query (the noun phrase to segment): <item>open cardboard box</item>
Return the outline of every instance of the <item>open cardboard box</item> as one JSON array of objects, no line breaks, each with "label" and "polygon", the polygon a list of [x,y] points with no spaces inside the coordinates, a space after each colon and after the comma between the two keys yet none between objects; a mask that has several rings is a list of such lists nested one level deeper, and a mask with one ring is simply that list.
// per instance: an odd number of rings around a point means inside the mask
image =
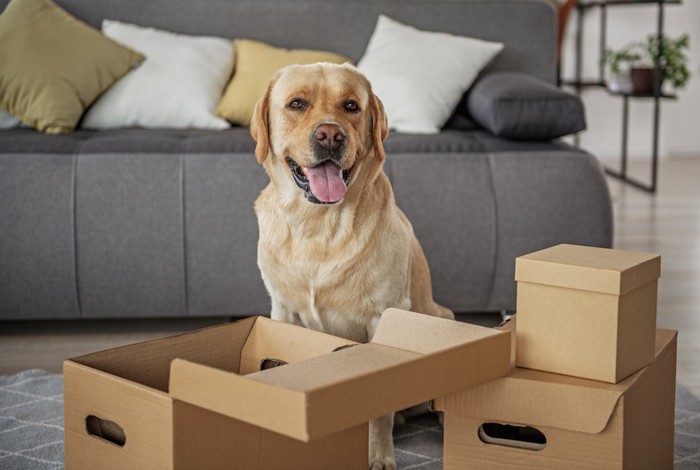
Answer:
[{"label": "open cardboard box", "polygon": [[445,469],[517,469],[521,468],[605,470],[609,469],[660,470],[673,468],[676,352],[677,331],[658,329],[656,333],[655,356],[651,364],[618,384],[611,384],[532,370],[516,368],[511,375],[437,400],[436,407],[444,411]]},{"label": "open cardboard box", "polygon": [[[367,420],[509,374],[510,333],[392,309],[383,314],[372,342],[347,348],[350,341],[261,317],[75,358],[64,363],[65,451],[67,468],[127,469],[131,468],[367,468]],[[260,371],[262,362],[288,364]]]},{"label": "open cardboard box", "polygon": [[660,255],[592,247],[562,244],[516,258],[518,330],[516,354],[518,367],[534,369],[612,383],[617,383],[650,363],[654,357],[654,341],[656,326],[657,284],[660,273]]}]

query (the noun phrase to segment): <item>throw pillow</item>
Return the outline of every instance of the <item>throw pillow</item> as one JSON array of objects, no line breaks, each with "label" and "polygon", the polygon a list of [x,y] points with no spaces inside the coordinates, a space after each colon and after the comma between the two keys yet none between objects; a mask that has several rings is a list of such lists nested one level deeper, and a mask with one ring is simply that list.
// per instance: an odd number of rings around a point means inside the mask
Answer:
[{"label": "throw pillow", "polygon": [[86,114],[82,127],[101,129],[138,126],[148,128],[187,128],[224,129],[230,127],[226,121],[215,116],[214,111],[232,71],[234,56],[233,44],[231,40],[213,37],[183,35],[104,19],[102,28],[105,35],[144,53],[149,58],[140,68],[117,83],[95,102]]},{"label": "throw pillow", "polygon": [[391,128],[400,132],[433,134],[437,133],[451,115],[463,94],[467,90],[482,68],[503,48],[503,44],[436,32],[426,32],[400,23],[381,14],[364,55],[358,63],[358,69],[365,74],[372,84],[375,94],[382,100]]},{"label": "throw pillow", "polygon": [[523,73],[509,72],[500,72],[486,75],[473,86],[467,100],[467,108],[470,114],[479,124],[498,136],[514,139],[529,140],[549,140],[584,130],[586,126],[584,106],[580,98],[538,78]]},{"label": "throw pillow", "polygon": [[272,46],[261,42],[244,39],[238,39],[234,41],[236,52],[236,60],[234,76],[227,88],[222,99],[217,108],[216,114],[234,123],[246,126],[250,123],[256,103],[264,94],[270,81],[277,71],[288,65],[297,64],[309,64],[319,62],[328,62],[340,64],[352,61],[348,58],[331,52],[300,49],[291,50]]},{"label": "throw pillow", "polygon": [[134,67],[144,60],[144,56],[104,37],[100,32],[78,20],[49,0],[12,0],[0,16],[0,107],[9,111],[27,125],[50,134],[64,133],[73,130],[87,106],[100,94]]}]

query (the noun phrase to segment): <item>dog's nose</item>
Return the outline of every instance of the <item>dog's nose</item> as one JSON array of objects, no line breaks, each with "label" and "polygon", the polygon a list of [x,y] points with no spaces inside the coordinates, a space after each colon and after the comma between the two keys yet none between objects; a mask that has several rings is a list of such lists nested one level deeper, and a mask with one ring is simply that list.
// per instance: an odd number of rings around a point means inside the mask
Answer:
[{"label": "dog's nose", "polygon": [[343,130],[340,126],[333,124],[321,124],[313,131],[313,139],[320,145],[330,150],[336,150],[344,143],[346,136]]}]

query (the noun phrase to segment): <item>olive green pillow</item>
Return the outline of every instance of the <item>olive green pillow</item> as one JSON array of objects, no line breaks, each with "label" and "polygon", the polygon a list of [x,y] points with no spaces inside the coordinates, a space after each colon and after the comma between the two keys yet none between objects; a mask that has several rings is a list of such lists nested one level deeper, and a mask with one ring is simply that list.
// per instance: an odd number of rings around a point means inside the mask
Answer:
[{"label": "olive green pillow", "polygon": [[27,125],[49,134],[60,134],[73,130],[87,107],[112,84],[145,59],[143,55],[129,49],[105,37],[97,30],[76,19],[49,0],[12,0],[0,16],[0,107],[7,110]]},{"label": "olive green pillow", "polygon": [[291,50],[272,46],[262,42],[245,39],[236,39],[234,43],[235,49],[235,73],[215,111],[218,116],[240,125],[249,126],[256,103],[263,96],[272,77],[283,67],[294,64],[309,64],[319,62],[343,63],[350,62],[349,58],[330,52],[300,49]]}]

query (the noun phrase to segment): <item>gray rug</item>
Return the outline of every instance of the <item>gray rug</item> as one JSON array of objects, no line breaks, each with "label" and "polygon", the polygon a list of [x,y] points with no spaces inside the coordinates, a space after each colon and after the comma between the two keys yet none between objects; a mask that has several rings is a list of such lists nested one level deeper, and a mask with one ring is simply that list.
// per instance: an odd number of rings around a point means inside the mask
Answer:
[{"label": "gray rug", "polygon": [[[62,376],[35,369],[8,376],[0,376],[0,470],[63,470],[63,431]],[[410,420],[401,426],[397,426],[394,433],[398,468],[404,470],[417,470],[442,469],[442,430],[436,418],[429,414]],[[678,387],[676,405],[675,470],[700,470],[700,401],[683,388]]]}]

